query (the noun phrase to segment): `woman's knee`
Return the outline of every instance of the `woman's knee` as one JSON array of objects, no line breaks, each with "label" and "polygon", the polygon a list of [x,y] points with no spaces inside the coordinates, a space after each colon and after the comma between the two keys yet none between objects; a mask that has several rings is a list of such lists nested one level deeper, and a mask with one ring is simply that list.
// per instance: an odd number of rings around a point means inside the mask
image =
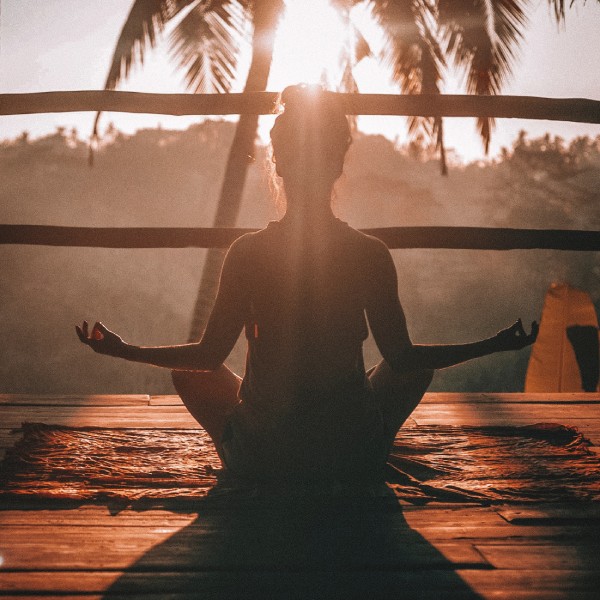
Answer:
[{"label": "woman's knee", "polygon": [[208,372],[203,372],[180,370],[172,370],[171,373],[172,382],[177,392],[183,399],[191,395],[196,396],[203,393],[208,388],[214,387],[214,376]]},{"label": "woman's knee", "polygon": [[195,378],[196,373],[191,371],[177,370],[171,370],[171,378],[174,386],[178,393],[184,392],[188,390],[192,385]]},{"label": "woman's knee", "polygon": [[237,396],[241,382],[240,378],[224,366],[214,371],[189,371],[173,370],[171,373],[172,381],[177,392],[184,402],[191,400],[196,401],[203,399],[206,401],[217,401],[228,404],[237,404],[238,400]]},{"label": "woman's knee", "polygon": [[430,384],[433,378],[435,371],[432,369],[419,369],[411,371],[402,372],[394,371],[384,359],[375,367],[369,371],[369,378],[372,384],[375,389],[382,387],[387,388],[391,386],[395,388],[398,387],[406,389],[423,389],[423,393]]},{"label": "woman's knee", "polygon": [[400,375],[396,385],[403,389],[408,396],[422,397],[431,383],[435,371],[431,369],[418,369],[420,370],[411,371]]},{"label": "woman's knee", "polygon": [[416,376],[420,383],[425,386],[425,390],[430,385],[435,373],[435,369],[424,369],[416,372]]}]

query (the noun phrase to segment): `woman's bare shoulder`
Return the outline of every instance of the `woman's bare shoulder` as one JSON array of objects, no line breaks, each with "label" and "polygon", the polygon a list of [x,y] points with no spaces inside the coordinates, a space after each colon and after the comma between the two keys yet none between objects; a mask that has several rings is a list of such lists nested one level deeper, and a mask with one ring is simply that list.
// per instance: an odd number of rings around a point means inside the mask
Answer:
[{"label": "woman's bare shoulder", "polygon": [[239,253],[248,251],[255,247],[265,240],[269,227],[266,227],[262,229],[245,233],[236,239],[231,245],[229,249],[229,252]]},{"label": "woman's bare shoulder", "polygon": [[260,253],[264,245],[269,243],[270,234],[268,226],[260,230],[243,234],[232,243],[228,250],[227,256],[229,261],[237,263],[250,261]]},{"label": "woman's bare shoulder", "polygon": [[380,260],[385,258],[390,255],[389,250],[385,243],[375,236],[367,234],[357,229],[347,226],[347,231],[352,240],[360,251],[373,260]]}]

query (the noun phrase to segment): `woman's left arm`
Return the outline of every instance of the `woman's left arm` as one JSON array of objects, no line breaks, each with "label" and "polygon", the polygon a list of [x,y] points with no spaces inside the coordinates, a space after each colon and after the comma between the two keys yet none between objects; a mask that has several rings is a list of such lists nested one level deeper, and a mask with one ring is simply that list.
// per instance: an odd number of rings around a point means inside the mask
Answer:
[{"label": "woman's left arm", "polygon": [[500,331],[493,337],[472,343],[449,345],[412,345],[401,358],[399,362],[408,370],[416,367],[438,369],[456,365],[469,360],[504,351],[518,350],[534,343],[537,337],[539,329],[538,323],[534,321],[531,326],[531,332],[527,333],[524,329],[520,318],[513,325]]},{"label": "woman's left arm", "polygon": [[224,261],[216,300],[204,334],[199,342],[170,346],[144,347],[125,343],[122,338],[98,321],[90,331],[86,320],[81,327],[76,325],[76,332],[81,342],[91,347],[95,352],[131,361],[177,370],[211,371],[217,369],[229,355],[242,329],[244,322],[246,298],[242,281],[244,272],[240,264],[241,256],[239,239],[231,247]]}]

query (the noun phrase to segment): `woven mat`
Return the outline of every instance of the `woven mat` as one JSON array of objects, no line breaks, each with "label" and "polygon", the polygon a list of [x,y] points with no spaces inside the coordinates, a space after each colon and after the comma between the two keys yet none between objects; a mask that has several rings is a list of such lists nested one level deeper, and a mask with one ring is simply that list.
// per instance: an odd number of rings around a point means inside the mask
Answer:
[{"label": "woven mat", "polygon": [[[590,443],[573,427],[553,424],[537,424],[524,427],[415,426],[402,429],[397,438],[387,466],[387,493],[414,503],[434,501],[517,502],[600,501],[600,458],[589,450]],[[23,438],[10,449],[0,467],[0,496],[84,500],[117,499],[133,501],[143,499],[197,499],[221,492],[240,495],[256,494],[256,489],[220,476],[220,463],[208,436],[201,430],[80,428],[30,423],[23,423]]]}]

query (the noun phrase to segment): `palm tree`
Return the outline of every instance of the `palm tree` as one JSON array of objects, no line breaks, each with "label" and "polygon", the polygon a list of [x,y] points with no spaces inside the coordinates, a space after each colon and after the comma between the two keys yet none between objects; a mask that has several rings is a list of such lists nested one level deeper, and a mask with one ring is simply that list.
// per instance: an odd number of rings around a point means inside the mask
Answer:
[{"label": "palm tree", "polygon": [[[532,0],[329,0],[347,21],[352,40],[342,52],[343,66],[339,90],[358,91],[352,75],[352,67],[371,52],[367,43],[350,21],[350,10],[358,4],[367,4],[386,37],[383,53],[378,58],[390,67],[393,79],[404,94],[439,94],[445,70],[450,63],[467,73],[466,91],[471,94],[497,94],[510,73],[515,53],[524,34],[526,23],[526,10]],[[142,63],[146,46],[153,47],[168,22],[180,18],[171,36],[171,51],[185,70],[188,87],[196,92],[209,91],[228,92],[237,72],[238,51],[247,23],[252,27],[252,57],[244,91],[262,91],[266,89],[273,53],[274,33],[284,8],[283,0],[135,0],[119,37],[105,86],[113,90],[122,78],[127,77],[134,62]],[[240,115],[229,156],[213,227],[233,227],[238,216],[246,173],[253,156],[258,120],[257,115]],[[224,250],[210,249],[207,254],[193,316],[189,339],[193,340],[199,337],[214,301]],[[442,118],[412,117],[409,121],[409,134],[422,132],[430,139],[434,139],[441,155],[442,173],[446,173]],[[494,124],[492,118],[478,118],[478,127],[487,153]],[[559,23],[565,18],[564,0],[548,0]]]},{"label": "palm tree", "polygon": [[[252,27],[251,59],[244,92],[265,91],[272,61],[275,29],[283,12],[283,0],[135,0],[119,36],[104,89],[114,89],[123,78],[127,77],[134,63],[143,63],[146,46],[154,47],[160,34],[168,23],[179,16],[179,21],[173,30],[170,40],[171,52],[179,61],[180,66],[186,69],[186,80],[188,87],[195,92],[229,92],[237,71],[239,47],[248,23]],[[231,147],[213,227],[234,227],[240,208],[243,188],[248,167],[252,162],[259,115],[240,115]],[[224,253],[221,249],[209,249],[204,266],[189,337],[192,341],[199,336],[213,302]],[[94,136],[97,136],[98,114],[94,126]]]},{"label": "palm tree", "polygon": [[[498,94],[511,73],[516,53],[525,33],[527,22],[527,9],[533,4],[531,0],[330,0],[347,19],[352,7],[361,4],[368,6],[387,39],[379,59],[390,68],[393,81],[397,83],[403,94],[439,94],[445,69],[451,64],[459,70],[466,71],[466,90],[468,94],[487,95]],[[426,138],[435,140],[440,153],[442,173],[447,173],[443,140],[443,123],[441,118],[428,118],[414,117],[409,120],[409,134],[424,133]],[[478,128],[487,154],[494,125],[494,118],[478,118]],[[558,25],[565,21],[565,0],[548,0]],[[571,7],[575,0],[570,0]]]}]

